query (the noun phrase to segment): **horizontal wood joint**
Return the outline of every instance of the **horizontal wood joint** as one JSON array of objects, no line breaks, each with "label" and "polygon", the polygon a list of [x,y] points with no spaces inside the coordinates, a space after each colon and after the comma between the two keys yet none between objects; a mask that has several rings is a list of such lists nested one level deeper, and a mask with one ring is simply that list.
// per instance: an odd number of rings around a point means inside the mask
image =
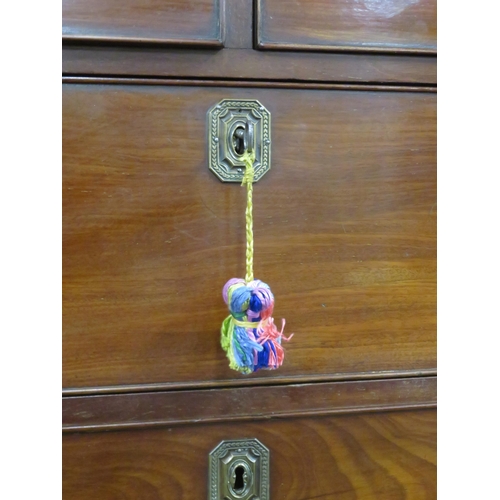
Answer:
[{"label": "horizontal wood joint", "polygon": [[289,418],[366,412],[402,410],[437,407],[436,377],[417,377],[411,378],[271,386],[147,393],[68,397],[63,399],[63,432],[92,431],[159,426],[166,426],[220,422],[244,421],[280,418]]}]

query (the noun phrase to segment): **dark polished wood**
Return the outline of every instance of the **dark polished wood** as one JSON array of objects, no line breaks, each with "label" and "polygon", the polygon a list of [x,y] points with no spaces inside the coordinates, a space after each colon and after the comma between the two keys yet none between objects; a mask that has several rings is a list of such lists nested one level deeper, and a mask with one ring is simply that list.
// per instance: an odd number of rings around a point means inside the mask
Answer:
[{"label": "dark polished wood", "polygon": [[[436,93],[436,86],[396,85],[386,85],[343,83],[301,82],[267,81],[237,80],[239,81],[228,80],[224,81],[218,80],[204,80],[200,79],[196,81],[196,87],[213,87],[256,88],[295,89],[302,90],[306,89],[315,90],[348,90],[367,91],[390,92],[419,92]],[[82,76],[63,76],[62,83],[79,84],[142,85],[179,86],[193,86],[193,81],[188,79],[158,78],[138,78],[116,77]]]},{"label": "dark polished wood", "polygon": [[357,0],[256,0],[256,43],[258,48],[275,50],[336,51],[380,52],[434,55],[436,53],[437,7],[436,0],[399,0],[395,1]]},{"label": "dark polished wood", "polygon": [[198,46],[212,48],[223,47],[224,31],[224,0],[98,0],[63,0],[62,5],[63,35],[63,43],[142,44],[140,43],[188,46]]},{"label": "dark polished wood", "polygon": [[225,2],[224,12],[225,16],[225,41],[224,45],[226,48],[241,49],[245,48],[248,49],[253,49],[253,31],[252,27],[253,9],[253,4],[252,0],[230,0]]},{"label": "dark polished wood", "polygon": [[274,418],[368,412],[436,406],[436,377],[418,377],[414,378],[308,384],[298,384],[277,386],[166,392],[77,397],[67,397],[63,399],[63,431],[89,431],[198,423],[267,420]]},{"label": "dark polished wood", "polygon": [[293,375],[283,376],[277,374],[271,378],[262,378],[248,377],[222,381],[212,380],[182,381],[158,383],[126,384],[110,386],[105,385],[82,387],[63,388],[62,392],[63,396],[76,396],[110,394],[137,393],[167,391],[210,389],[222,387],[229,388],[240,387],[297,384],[304,384],[345,381],[372,380],[378,380],[390,377],[392,379],[419,377],[433,377],[437,376],[437,369],[406,370],[394,370],[370,372],[359,372],[324,374]]},{"label": "dark polished wood", "polygon": [[271,450],[270,478],[271,498],[283,500],[329,499],[432,500],[436,498],[436,410],[431,410],[410,411],[292,419],[250,423],[191,425],[150,429],[109,432],[65,434],[63,438],[63,497],[72,500],[114,500],[203,499],[207,497],[208,453],[224,439],[257,438]]},{"label": "dark polished wood", "polygon": [[400,83],[432,85],[437,83],[436,57],[385,55],[304,53],[263,51],[248,49],[226,49],[215,51],[180,49],[167,49],[148,47],[96,47],[64,46],[62,53],[62,67],[64,75],[97,75],[167,77],[179,77],[195,79],[223,78],[228,79],[263,79],[270,80],[342,82],[361,83]]},{"label": "dark polished wood", "polygon": [[220,183],[207,167],[205,113],[223,97],[259,99],[272,113],[272,169],[255,187],[255,275],[269,283],[276,297],[275,319],[287,318],[287,331],[296,335],[286,347],[285,365],[278,371],[260,372],[249,379],[344,375],[395,370],[432,370],[436,367],[435,310],[436,234],[435,95],[430,93],[321,90],[249,89],[114,85],[65,85],[63,95],[64,310],[63,385],[68,388],[213,381],[220,385],[245,378],[230,370],[219,344],[219,327],[226,314],[220,291],[227,279],[244,274],[244,190],[239,186]]},{"label": "dark polished wood", "polygon": [[[436,0],[63,0],[63,497],[72,500],[190,500],[207,498],[208,454],[222,439],[257,438],[271,450],[271,499],[276,500],[435,500],[436,488]],[[228,315],[220,291],[227,279],[244,274],[245,236],[244,218],[245,190],[237,184],[223,184],[208,170],[206,111],[223,98],[259,99],[272,113],[271,171],[254,187],[255,276],[269,283],[276,297],[275,320],[287,319],[285,334],[295,333],[286,350],[284,367],[245,376],[231,370],[219,343],[221,321]]]}]

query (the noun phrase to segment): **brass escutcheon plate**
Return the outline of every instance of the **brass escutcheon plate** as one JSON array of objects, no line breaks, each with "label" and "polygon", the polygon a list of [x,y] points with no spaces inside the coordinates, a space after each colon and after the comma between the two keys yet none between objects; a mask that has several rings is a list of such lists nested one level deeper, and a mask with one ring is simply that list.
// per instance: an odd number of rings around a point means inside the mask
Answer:
[{"label": "brass escutcheon plate", "polygon": [[249,439],[222,441],[209,455],[209,473],[208,500],[269,500],[269,451],[261,442],[255,439]]},{"label": "brass escutcheon plate", "polygon": [[241,183],[244,175],[245,165],[241,158],[243,152],[238,150],[236,137],[238,129],[245,129],[247,122],[253,125],[253,143],[250,147],[255,151],[254,176],[254,182],[258,181],[270,168],[271,152],[271,114],[258,100],[244,99],[224,99],[209,110],[207,114],[208,122],[208,149],[209,167],[222,182],[237,182]]}]

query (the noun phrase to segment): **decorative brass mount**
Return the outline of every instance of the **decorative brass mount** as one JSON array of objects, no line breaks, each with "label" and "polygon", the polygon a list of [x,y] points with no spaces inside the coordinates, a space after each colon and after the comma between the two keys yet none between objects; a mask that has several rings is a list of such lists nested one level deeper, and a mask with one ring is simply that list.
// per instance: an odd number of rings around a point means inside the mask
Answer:
[{"label": "decorative brass mount", "polygon": [[242,182],[245,166],[241,158],[245,151],[255,151],[254,174],[254,182],[258,181],[270,168],[271,124],[271,114],[258,100],[242,99],[224,99],[209,110],[207,114],[208,120],[208,147],[209,167],[222,182]]},{"label": "decorative brass mount", "polygon": [[222,441],[209,455],[209,481],[208,500],[269,500],[269,451],[258,439],[242,439],[244,440]]}]

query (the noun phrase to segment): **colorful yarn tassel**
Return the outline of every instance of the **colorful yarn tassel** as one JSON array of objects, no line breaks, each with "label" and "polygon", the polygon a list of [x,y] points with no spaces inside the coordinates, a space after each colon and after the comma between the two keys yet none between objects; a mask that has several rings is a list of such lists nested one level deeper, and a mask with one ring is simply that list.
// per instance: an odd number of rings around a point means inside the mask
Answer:
[{"label": "colorful yarn tassel", "polygon": [[251,373],[260,369],[275,369],[282,365],[284,357],[284,352],[281,342],[282,338],[288,341],[293,335],[287,338],[283,334],[285,323],[283,318],[281,330],[277,328],[272,317],[274,305],[274,297],[268,285],[260,280],[253,280],[253,213],[252,196],[255,154],[246,152],[242,157],[246,165],[246,169],[242,184],[247,186],[246,231],[247,246],[246,251],[246,279],[234,278],[228,281],[223,288],[223,298],[229,309],[230,314],[223,322],[221,329],[221,344],[228,357],[230,368],[245,374]]}]

